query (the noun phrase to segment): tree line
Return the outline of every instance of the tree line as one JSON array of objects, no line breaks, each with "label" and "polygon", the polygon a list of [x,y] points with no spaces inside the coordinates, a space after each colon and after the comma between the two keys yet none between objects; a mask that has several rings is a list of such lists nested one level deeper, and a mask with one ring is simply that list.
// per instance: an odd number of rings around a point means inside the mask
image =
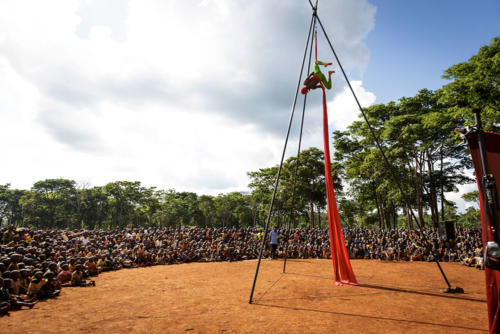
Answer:
[{"label": "tree line", "polygon": [[107,229],[148,226],[170,226],[174,227],[189,226],[214,227],[225,226],[244,227],[253,225],[255,214],[247,195],[235,192],[216,196],[200,195],[190,192],[177,192],[173,190],[158,190],[154,187],[143,187],[140,182],[119,181],[89,188],[77,187],[76,181],[64,179],[48,179],[35,183],[30,190],[11,189],[9,184],[0,186],[0,218],[5,222],[19,226],[29,226],[41,229],[81,229]]},{"label": "tree line", "polygon": [[[447,192],[458,190],[457,186],[474,181],[464,171],[472,167],[469,152],[454,129],[474,125],[471,109],[478,108],[482,111],[483,127],[487,130],[500,131],[500,38],[496,37],[466,62],[456,64],[445,71],[443,77],[451,82],[436,90],[421,89],[414,97],[403,97],[396,101],[370,106],[364,110],[391,165],[387,166],[365,122],[360,119],[354,122],[344,131],[333,131],[333,157],[332,172],[342,224],[352,227],[376,227],[381,228],[437,226],[440,220],[456,220],[461,226],[479,226],[479,210],[472,207],[458,215],[456,204],[445,196]],[[170,190],[159,190],[154,187],[143,187],[140,182],[118,181],[95,187],[77,187],[75,180],[51,179],[36,182],[30,190],[11,189],[10,184],[0,185],[0,219],[5,223],[39,228],[106,229],[133,226],[165,226],[242,227],[263,225],[268,214],[278,166],[272,166],[249,172],[251,193],[235,192],[213,196]],[[292,156],[284,163],[279,186],[271,215],[272,225],[293,226],[325,227],[326,216],[325,209],[326,203],[323,151],[312,147],[301,152],[299,158]],[[477,191],[462,196],[466,201],[478,202]]]}]

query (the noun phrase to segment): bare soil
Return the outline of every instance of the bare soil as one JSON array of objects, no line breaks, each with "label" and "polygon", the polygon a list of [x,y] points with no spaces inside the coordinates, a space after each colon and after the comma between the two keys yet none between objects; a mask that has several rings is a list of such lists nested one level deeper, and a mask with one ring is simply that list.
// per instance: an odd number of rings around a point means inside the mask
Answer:
[{"label": "bare soil", "polygon": [[96,280],[96,287],[78,288],[64,288],[58,298],[38,303],[33,310],[11,312],[10,317],[0,317],[0,333],[225,333],[466,333],[487,332],[487,321],[484,272],[454,263],[442,263],[443,267],[452,285],[464,288],[465,294],[450,295],[438,292],[445,284],[435,263],[415,262],[385,262],[366,260],[354,260],[351,264],[361,286],[335,286],[331,260],[292,260],[287,262],[287,274],[282,274],[283,261],[263,260],[252,305],[248,303],[251,286],[257,261],[230,263],[198,263],[130,269],[101,274]]}]

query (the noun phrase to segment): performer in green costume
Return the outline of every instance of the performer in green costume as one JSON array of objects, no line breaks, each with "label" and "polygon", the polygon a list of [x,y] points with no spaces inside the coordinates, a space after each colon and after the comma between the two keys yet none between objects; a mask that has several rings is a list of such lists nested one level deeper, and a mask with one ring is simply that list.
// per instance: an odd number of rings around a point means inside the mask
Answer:
[{"label": "performer in green costume", "polygon": [[326,78],[319,68],[319,65],[322,65],[326,67],[333,64],[331,62],[327,63],[323,63],[322,61],[316,60],[314,64],[314,74],[322,81],[326,89],[331,89],[332,85],[331,77],[332,73],[335,73],[335,71],[328,71],[328,81]]},{"label": "performer in green costume", "polygon": [[314,68],[312,73],[308,76],[304,82],[304,86],[301,90],[301,94],[307,94],[310,89],[315,89],[321,87],[320,82],[318,82],[315,76],[321,81],[326,89],[332,89],[332,84],[331,75],[336,71],[328,71],[328,81],[325,76],[321,71],[319,67],[321,65],[326,67],[333,64],[331,63],[324,63],[318,60],[314,64]]}]

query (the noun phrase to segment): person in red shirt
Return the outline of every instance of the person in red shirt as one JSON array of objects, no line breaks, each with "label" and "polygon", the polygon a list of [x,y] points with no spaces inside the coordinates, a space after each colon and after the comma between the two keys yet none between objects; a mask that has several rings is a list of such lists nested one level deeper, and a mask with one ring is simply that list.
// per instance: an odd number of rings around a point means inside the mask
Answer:
[{"label": "person in red shirt", "polygon": [[62,267],[62,271],[58,274],[57,278],[57,282],[62,285],[68,283],[71,279],[71,272],[69,271],[69,267],[67,264],[63,264]]},{"label": "person in red shirt", "polygon": [[96,262],[94,258],[95,257],[89,257],[85,264],[90,275],[91,276],[97,276],[99,272],[98,269]]}]

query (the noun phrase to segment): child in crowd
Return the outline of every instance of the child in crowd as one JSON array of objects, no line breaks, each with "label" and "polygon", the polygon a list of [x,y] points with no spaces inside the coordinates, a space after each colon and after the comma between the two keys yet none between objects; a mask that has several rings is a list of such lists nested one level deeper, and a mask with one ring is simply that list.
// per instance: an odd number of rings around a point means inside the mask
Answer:
[{"label": "child in crowd", "polygon": [[31,280],[29,285],[28,288],[27,295],[28,297],[38,299],[38,295],[40,290],[45,283],[46,283],[44,279],[42,277],[43,273],[41,271],[37,271]]},{"label": "child in crowd", "polygon": [[106,260],[103,256],[98,256],[98,260],[96,264],[99,271],[100,272],[108,271],[112,269],[113,268],[110,268]]},{"label": "child in crowd", "polygon": [[58,275],[57,278],[58,283],[62,286],[62,285],[66,284],[71,281],[71,271],[70,273],[68,264],[64,264],[61,266],[62,270]]},{"label": "child in crowd", "polygon": [[44,274],[43,278],[44,282],[45,282],[39,291],[39,299],[53,298],[59,295],[60,291],[60,290],[56,289],[56,285],[57,283],[54,275],[55,274],[50,271],[48,271]]},{"label": "child in crowd", "polygon": [[89,257],[85,263],[85,265],[90,276],[97,276],[99,272],[98,267],[93,257]]},{"label": "child in crowd", "polygon": [[71,276],[71,286],[78,286],[82,287],[91,286],[95,286],[95,281],[92,280],[88,282],[84,279],[83,268],[82,264],[77,264]]}]

